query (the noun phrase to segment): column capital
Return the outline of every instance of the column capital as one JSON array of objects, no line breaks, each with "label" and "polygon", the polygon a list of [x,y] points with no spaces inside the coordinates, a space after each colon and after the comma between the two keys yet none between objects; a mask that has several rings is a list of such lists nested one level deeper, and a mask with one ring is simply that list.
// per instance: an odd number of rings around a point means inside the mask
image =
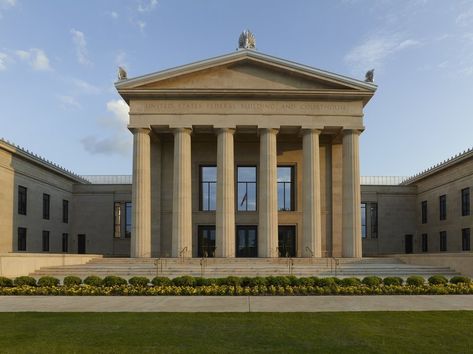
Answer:
[{"label": "column capital", "polygon": [[145,134],[150,134],[152,130],[150,128],[144,127],[140,127],[142,128],[129,128],[130,131],[134,134],[140,133]]},{"label": "column capital", "polygon": [[229,133],[234,134],[236,129],[234,128],[216,128],[216,132],[217,134],[224,133]]},{"label": "column capital", "polygon": [[301,135],[304,135],[314,133],[320,135],[322,133],[322,129],[316,128],[302,128],[301,131]]},{"label": "column capital", "polygon": [[271,133],[275,135],[279,133],[279,129],[275,128],[258,128],[258,133],[259,135],[264,132],[266,132]]},{"label": "column capital", "polygon": [[178,128],[172,128],[172,130],[173,134],[180,133],[186,133],[191,134],[192,132],[192,128],[180,127]]},{"label": "column capital", "polygon": [[343,135],[350,134],[355,134],[359,135],[364,131],[361,129],[353,129],[343,128],[342,131]]}]

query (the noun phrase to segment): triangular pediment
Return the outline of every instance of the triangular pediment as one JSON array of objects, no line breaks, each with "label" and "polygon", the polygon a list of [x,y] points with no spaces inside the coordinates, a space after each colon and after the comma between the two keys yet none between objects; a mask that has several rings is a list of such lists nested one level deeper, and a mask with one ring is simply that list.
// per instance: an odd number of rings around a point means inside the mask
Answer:
[{"label": "triangular pediment", "polygon": [[137,92],[142,92],[191,91],[195,92],[200,91],[214,92],[218,91],[233,92],[270,91],[299,92],[313,92],[327,91],[354,92],[370,96],[376,91],[376,85],[302,65],[249,50],[242,50],[230,54],[135,78],[120,81],[116,83],[117,90],[124,96]]}]

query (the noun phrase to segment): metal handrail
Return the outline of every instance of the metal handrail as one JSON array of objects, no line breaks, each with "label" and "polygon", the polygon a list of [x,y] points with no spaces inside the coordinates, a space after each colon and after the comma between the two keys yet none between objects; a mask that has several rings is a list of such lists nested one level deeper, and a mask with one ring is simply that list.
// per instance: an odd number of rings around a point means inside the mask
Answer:
[{"label": "metal handrail", "polygon": [[332,256],[331,259],[331,273],[334,273],[335,276],[337,276],[337,269],[339,265],[339,259],[335,257]]},{"label": "metal handrail", "polygon": [[287,262],[289,270],[289,275],[293,276],[294,261],[292,257],[288,257],[287,260],[288,258]]},{"label": "metal handrail", "polygon": [[160,272],[163,273],[163,261],[165,261],[161,258],[157,258],[154,263],[156,267],[156,276],[159,276]]},{"label": "metal handrail", "polygon": [[179,253],[179,256],[182,262],[183,262],[185,257],[185,253],[187,252],[188,248],[186,245],[184,248],[183,247]]},{"label": "metal handrail", "polygon": [[203,277],[205,272],[205,269],[207,265],[207,252],[204,252],[202,257],[200,261],[201,271],[201,277]]},{"label": "metal handrail", "polygon": [[313,263],[314,253],[310,247],[308,246],[306,246],[305,249],[310,255],[310,261],[309,261],[311,265]]}]

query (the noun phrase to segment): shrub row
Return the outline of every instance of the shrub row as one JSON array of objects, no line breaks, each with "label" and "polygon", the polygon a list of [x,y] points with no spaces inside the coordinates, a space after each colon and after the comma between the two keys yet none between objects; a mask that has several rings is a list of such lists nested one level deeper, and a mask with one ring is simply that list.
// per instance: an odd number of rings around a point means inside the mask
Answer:
[{"label": "shrub row", "polygon": [[[67,287],[77,286],[83,284],[96,287],[109,287],[126,285],[128,284],[137,287],[146,287],[151,284],[157,286],[197,287],[218,285],[216,286],[235,286],[251,288],[261,286],[288,287],[354,287],[363,285],[367,287],[392,286],[403,286],[404,280],[399,277],[387,277],[383,279],[376,276],[369,276],[362,279],[352,277],[339,279],[335,277],[320,278],[312,277],[279,276],[257,277],[239,277],[231,276],[224,278],[207,278],[187,276],[182,276],[171,279],[166,277],[155,277],[151,280],[145,277],[138,276],[130,278],[128,281],[123,278],[116,276],[107,276],[103,278],[96,276],[89,276],[83,279],[76,276],[66,276],[63,281],[63,285]],[[13,280],[4,277],[0,277],[0,287],[26,286],[53,287],[57,287],[60,283],[59,279],[49,276],[40,277],[37,282],[34,277],[26,276],[21,276]],[[444,285],[450,282],[448,279],[441,275],[435,275],[428,278],[428,284],[433,285]],[[424,278],[420,276],[409,276],[405,283],[409,286],[423,286],[426,282]],[[450,279],[451,284],[471,284],[470,278],[462,276],[455,276]]]},{"label": "shrub row", "polygon": [[354,286],[331,286],[327,287],[311,286],[285,286],[263,285],[251,287],[247,287],[228,285],[184,286],[147,286],[119,285],[108,287],[101,286],[97,287],[85,285],[41,287],[33,286],[0,287],[0,295],[40,295],[93,296],[160,296],[164,295],[185,296],[203,295],[208,296],[221,296],[225,295],[229,296],[284,295],[288,296],[293,295],[301,296],[308,295],[314,296],[319,295],[436,295],[459,294],[473,294],[473,284],[458,283],[458,284],[411,286],[407,285],[373,286],[360,285]]}]

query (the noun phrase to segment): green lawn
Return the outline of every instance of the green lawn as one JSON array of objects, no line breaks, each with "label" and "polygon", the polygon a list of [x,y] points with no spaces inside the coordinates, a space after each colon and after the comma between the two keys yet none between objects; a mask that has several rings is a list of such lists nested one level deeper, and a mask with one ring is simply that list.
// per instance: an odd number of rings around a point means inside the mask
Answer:
[{"label": "green lawn", "polygon": [[404,353],[462,353],[473,352],[473,312],[366,312],[362,313],[291,313],[287,314],[265,313],[216,314],[112,313],[0,313],[0,353],[150,353],[154,352],[173,353],[185,352],[200,353],[219,353],[232,352],[237,353],[260,352],[283,353],[295,352]]}]

